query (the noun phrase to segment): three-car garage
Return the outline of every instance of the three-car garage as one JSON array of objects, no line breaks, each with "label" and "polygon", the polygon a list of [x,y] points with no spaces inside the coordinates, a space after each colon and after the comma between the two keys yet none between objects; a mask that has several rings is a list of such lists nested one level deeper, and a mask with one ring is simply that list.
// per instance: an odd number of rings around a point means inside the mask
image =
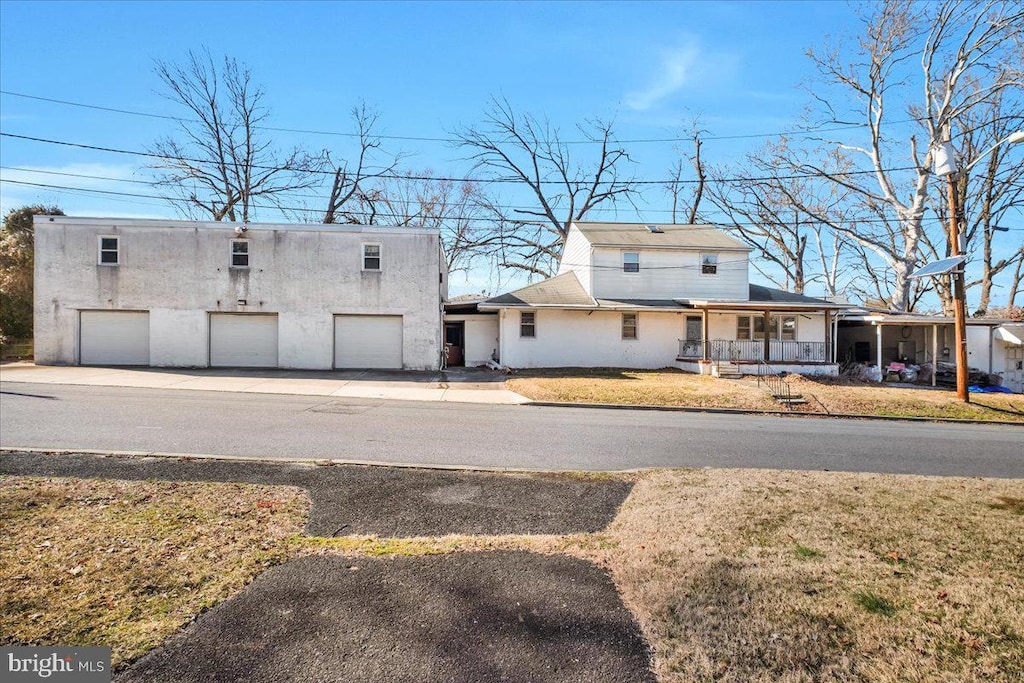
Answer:
[{"label": "three-car garage", "polygon": [[[178,345],[200,349],[193,364],[227,368],[275,368],[282,367],[280,349],[282,334],[279,316],[275,313],[242,313],[210,312],[197,320],[192,330],[172,326],[160,328],[159,322],[153,322],[149,311],[81,310],[80,314],[79,362],[83,365],[120,366],[149,366],[152,357],[159,366],[159,352],[151,352],[151,335],[155,333],[163,347]],[[328,314],[327,324],[333,323],[333,339],[322,339],[320,367],[342,369],[403,369],[404,317],[400,315]],[[315,346],[319,339],[293,338],[302,331],[293,329],[290,344]],[[160,330],[151,332],[151,324]],[[202,349],[203,344],[206,348],[205,359]]]}]

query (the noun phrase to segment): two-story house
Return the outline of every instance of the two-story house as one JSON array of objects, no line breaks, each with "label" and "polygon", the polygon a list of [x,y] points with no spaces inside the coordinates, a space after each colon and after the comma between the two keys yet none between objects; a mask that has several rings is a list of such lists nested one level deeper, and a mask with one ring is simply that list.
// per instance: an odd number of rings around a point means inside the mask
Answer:
[{"label": "two-story house", "polygon": [[41,364],[207,367],[353,368],[436,369],[440,366],[442,302],[446,295],[447,271],[437,230],[343,225],[298,225],[36,216],[35,221],[35,359]]},{"label": "two-story house", "polygon": [[835,375],[834,344],[834,313],[844,306],[749,283],[749,247],[712,226],[582,222],[571,225],[556,276],[477,304],[479,313],[497,312],[497,347],[501,363],[512,368],[575,367],[679,368],[705,374],[756,374],[762,361],[777,371]]}]

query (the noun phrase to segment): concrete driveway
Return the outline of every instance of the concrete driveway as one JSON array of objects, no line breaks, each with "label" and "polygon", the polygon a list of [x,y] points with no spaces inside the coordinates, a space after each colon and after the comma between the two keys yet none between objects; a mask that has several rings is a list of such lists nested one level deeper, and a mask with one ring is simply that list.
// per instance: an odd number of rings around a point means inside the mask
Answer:
[{"label": "concrete driveway", "polygon": [[65,385],[79,385],[236,392],[264,394],[283,394],[420,401],[436,401],[497,404],[527,404],[530,400],[505,388],[503,373],[481,369],[459,368],[441,372],[351,370],[321,371],[254,369],[204,369],[87,367],[79,366],[40,366],[27,362],[0,364],[0,381]]}]

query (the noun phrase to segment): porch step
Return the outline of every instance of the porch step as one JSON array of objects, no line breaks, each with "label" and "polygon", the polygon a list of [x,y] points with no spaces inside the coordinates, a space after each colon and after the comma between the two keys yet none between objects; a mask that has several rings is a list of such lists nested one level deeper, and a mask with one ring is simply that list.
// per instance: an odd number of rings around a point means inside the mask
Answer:
[{"label": "porch step", "polygon": [[784,405],[801,405],[806,404],[809,402],[800,395],[793,395],[789,397],[777,396],[774,397],[777,402]]}]

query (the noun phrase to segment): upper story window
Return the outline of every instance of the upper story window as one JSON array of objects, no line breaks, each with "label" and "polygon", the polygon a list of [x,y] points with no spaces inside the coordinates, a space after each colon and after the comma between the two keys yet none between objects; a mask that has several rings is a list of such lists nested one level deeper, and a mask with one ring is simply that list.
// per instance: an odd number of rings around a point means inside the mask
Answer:
[{"label": "upper story window", "polygon": [[536,334],[536,313],[524,311],[520,313],[520,336],[523,338],[535,338]]},{"label": "upper story window", "polygon": [[233,239],[231,242],[231,259],[230,266],[233,268],[249,268],[250,244],[249,240],[239,239]]},{"label": "upper story window", "polygon": [[106,266],[116,266],[120,264],[119,253],[119,237],[113,236],[99,236],[98,241],[98,264]]},{"label": "upper story window", "polygon": [[381,271],[381,244],[362,244],[362,256],[363,264],[362,269],[365,271]]},{"label": "upper story window", "polygon": [[634,340],[638,339],[638,313],[622,313],[622,340]]},{"label": "upper story window", "polygon": [[640,268],[639,257],[639,252],[622,252],[622,266],[623,272],[630,273],[634,273],[639,272]]},{"label": "upper story window", "polygon": [[701,275],[717,275],[718,269],[718,254],[714,253],[700,253]]}]

